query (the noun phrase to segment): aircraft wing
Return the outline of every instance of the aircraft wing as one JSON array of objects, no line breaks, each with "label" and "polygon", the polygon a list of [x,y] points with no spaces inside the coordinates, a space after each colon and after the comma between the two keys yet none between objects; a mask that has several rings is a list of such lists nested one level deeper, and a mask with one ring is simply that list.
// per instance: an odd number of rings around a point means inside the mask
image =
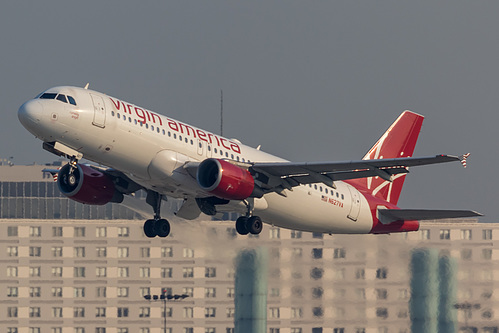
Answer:
[{"label": "aircraft wing", "polygon": [[285,162],[271,163],[255,163],[249,168],[252,173],[256,175],[255,179],[267,185],[267,190],[274,187],[274,191],[279,192],[278,187],[282,189],[290,189],[301,184],[322,183],[334,187],[334,181],[378,176],[388,181],[392,181],[392,176],[401,173],[408,173],[408,167],[459,161],[465,166],[468,154],[460,156],[440,155],[425,157],[414,157],[350,161],[340,162],[296,163]]}]

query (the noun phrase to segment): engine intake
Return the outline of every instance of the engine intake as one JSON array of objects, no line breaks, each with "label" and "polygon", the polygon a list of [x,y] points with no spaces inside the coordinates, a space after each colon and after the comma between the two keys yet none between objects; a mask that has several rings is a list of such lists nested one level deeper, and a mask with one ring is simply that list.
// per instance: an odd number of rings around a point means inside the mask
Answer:
[{"label": "engine intake", "polygon": [[196,176],[198,184],[202,189],[220,198],[231,200],[243,200],[250,197],[254,189],[254,179],[248,170],[243,169],[224,160],[211,158],[203,161],[198,167]]},{"label": "engine intake", "polygon": [[75,169],[72,174],[69,173],[70,169],[69,163],[68,165],[63,166],[59,172],[57,181],[59,189],[66,197],[81,203],[95,205],[103,205],[112,202],[121,202],[123,199],[123,195],[117,191],[111,179],[105,174],[97,170],[85,165],[77,164]]}]

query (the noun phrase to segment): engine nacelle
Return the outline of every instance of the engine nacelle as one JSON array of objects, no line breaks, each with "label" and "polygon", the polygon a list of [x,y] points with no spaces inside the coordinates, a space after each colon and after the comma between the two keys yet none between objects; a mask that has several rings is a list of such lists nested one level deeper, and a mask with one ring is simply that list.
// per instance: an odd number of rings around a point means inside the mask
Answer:
[{"label": "engine nacelle", "polygon": [[200,163],[197,172],[197,181],[199,186],[204,190],[220,198],[232,200],[244,200],[252,195],[254,188],[254,180],[249,171],[241,168],[226,161],[219,159],[209,158]]},{"label": "engine nacelle", "polygon": [[121,202],[123,199],[123,195],[115,190],[115,187],[111,179],[105,174],[97,170],[85,165],[77,164],[75,169],[71,175],[69,174],[70,168],[69,163],[68,165],[63,166],[59,172],[57,181],[59,189],[63,194],[71,199],[81,203],[95,205],[103,205],[112,201],[115,202]]}]

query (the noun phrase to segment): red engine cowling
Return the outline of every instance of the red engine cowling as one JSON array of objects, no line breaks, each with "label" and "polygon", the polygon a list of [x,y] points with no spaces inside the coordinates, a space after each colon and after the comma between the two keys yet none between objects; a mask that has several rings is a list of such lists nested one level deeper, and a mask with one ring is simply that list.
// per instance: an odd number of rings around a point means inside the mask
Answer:
[{"label": "red engine cowling", "polygon": [[77,164],[77,167],[70,176],[69,172],[70,167],[68,163],[59,171],[57,183],[60,191],[66,196],[73,200],[86,204],[97,205],[103,205],[116,200],[112,200],[116,191],[112,180],[105,174],[97,170],[85,165]]},{"label": "red engine cowling", "polygon": [[248,198],[252,193],[254,189],[254,180],[250,172],[226,161],[219,159],[210,158],[203,161],[199,166],[197,172],[197,181],[199,186],[204,190],[220,198],[231,200],[242,200]]}]

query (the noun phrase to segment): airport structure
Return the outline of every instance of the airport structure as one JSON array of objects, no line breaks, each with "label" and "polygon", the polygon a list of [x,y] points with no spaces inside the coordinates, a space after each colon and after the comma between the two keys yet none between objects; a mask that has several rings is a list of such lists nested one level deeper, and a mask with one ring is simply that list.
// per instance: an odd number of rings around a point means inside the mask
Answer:
[{"label": "airport structure", "polygon": [[[392,235],[326,235],[287,230],[266,225],[259,236],[241,236],[236,233],[233,221],[213,221],[207,217],[193,221],[176,220],[174,216],[168,217],[175,226],[173,234],[166,238],[148,238],[142,233],[143,216],[135,210],[116,204],[101,206],[81,205],[61,196],[50,176],[41,170],[57,166],[15,166],[5,162],[0,168],[0,331],[11,333],[159,333],[166,327],[166,333],[236,333],[235,317],[246,317],[236,311],[236,271],[248,250],[266,254],[265,284],[257,284],[256,291],[266,284],[266,333],[408,333],[422,327],[428,332],[499,332],[499,290],[496,281],[499,276],[499,223],[478,223],[475,219],[440,222],[423,222],[418,232]],[[187,298],[160,299],[164,290],[166,294],[188,295]]]}]

